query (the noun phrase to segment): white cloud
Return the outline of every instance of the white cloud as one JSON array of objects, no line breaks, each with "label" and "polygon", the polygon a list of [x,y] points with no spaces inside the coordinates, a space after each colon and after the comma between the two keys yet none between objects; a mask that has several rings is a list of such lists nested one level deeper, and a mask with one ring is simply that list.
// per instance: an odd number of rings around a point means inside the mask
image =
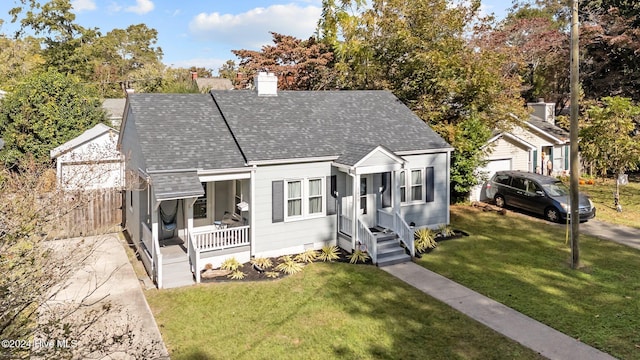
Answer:
[{"label": "white cloud", "polygon": [[268,31],[276,32],[305,39],[313,35],[316,28],[317,22],[321,15],[321,7],[310,5],[303,8],[295,4],[287,5],[273,5],[266,8],[259,7],[240,14],[201,13],[192,19],[189,25],[191,33],[197,38],[207,41],[223,42],[241,48],[259,49],[262,45],[271,43],[272,38]]},{"label": "white cloud", "polygon": [[127,7],[125,9],[126,12],[132,12],[141,15],[151,12],[154,8],[155,7],[154,3],[150,0],[136,0],[136,5]]},{"label": "white cloud", "polygon": [[96,5],[94,0],[72,0],[71,4],[74,10],[77,12],[87,11],[91,11],[96,9]]},{"label": "white cloud", "polygon": [[121,6],[115,2],[111,2],[108,8],[109,13],[114,13],[118,12],[122,10],[122,6]]}]

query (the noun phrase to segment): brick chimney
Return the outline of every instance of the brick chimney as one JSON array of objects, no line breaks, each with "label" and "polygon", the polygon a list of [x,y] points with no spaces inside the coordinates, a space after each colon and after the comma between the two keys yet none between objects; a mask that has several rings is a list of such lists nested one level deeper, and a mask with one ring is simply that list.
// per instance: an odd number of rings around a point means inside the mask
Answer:
[{"label": "brick chimney", "polygon": [[533,115],[545,121],[555,125],[555,103],[546,103],[543,98],[538,98],[537,102],[527,103],[527,106],[533,110]]},{"label": "brick chimney", "polygon": [[258,96],[277,96],[277,85],[278,81],[277,77],[272,73],[263,72],[259,72],[257,76],[254,77],[254,86],[258,93]]},{"label": "brick chimney", "polygon": [[191,80],[194,81],[198,78],[198,73],[196,71],[192,71],[190,72],[191,76]]}]

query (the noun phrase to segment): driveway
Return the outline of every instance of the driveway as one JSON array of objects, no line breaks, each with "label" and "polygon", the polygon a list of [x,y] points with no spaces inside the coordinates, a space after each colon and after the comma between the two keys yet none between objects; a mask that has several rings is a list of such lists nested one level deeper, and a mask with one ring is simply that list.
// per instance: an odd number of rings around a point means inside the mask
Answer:
[{"label": "driveway", "polygon": [[640,229],[630,227],[621,225],[607,223],[593,219],[585,223],[581,223],[579,227],[580,234],[581,233],[589,235],[603,239],[613,241],[633,248],[640,249]]},{"label": "driveway", "polygon": [[79,345],[82,349],[91,347],[91,343],[109,344],[114,336],[125,334],[131,341],[119,346],[109,346],[106,351],[90,354],[94,357],[99,354],[98,358],[115,359],[169,359],[168,353],[163,341],[152,313],[147,303],[139,281],[125,252],[126,242],[117,234],[109,234],[79,239],[58,240],[53,248],[66,249],[75,246],[86,246],[86,244],[97,244],[95,251],[86,259],[85,266],[76,273],[69,282],[69,286],[59,293],[51,300],[51,304],[76,304],[83,299],[91,306],[81,308],[77,315],[88,317],[92,310],[101,309],[107,301],[112,306],[105,316],[98,319],[85,333]]}]

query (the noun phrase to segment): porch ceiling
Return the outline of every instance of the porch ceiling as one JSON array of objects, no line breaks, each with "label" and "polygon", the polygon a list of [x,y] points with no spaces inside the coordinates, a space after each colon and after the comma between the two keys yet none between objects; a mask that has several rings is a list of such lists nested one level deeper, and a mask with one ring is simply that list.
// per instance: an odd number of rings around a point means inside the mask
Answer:
[{"label": "porch ceiling", "polygon": [[205,194],[196,171],[190,172],[160,173],[150,174],[153,189],[157,201],[196,197],[204,195]]}]

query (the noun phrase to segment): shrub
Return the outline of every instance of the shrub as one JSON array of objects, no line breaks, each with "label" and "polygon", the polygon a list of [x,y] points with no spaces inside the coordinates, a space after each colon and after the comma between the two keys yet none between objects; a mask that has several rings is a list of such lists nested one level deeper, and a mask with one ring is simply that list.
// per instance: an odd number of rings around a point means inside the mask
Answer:
[{"label": "shrub", "polygon": [[210,263],[208,263],[204,266],[205,270],[211,270],[213,269],[213,265]]},{"label": "shrub", "polygon": [[295,256],[295,260],[300,262],[307,263],[313,262],[318,256],[318,252],[312,249],[309,249],[304,252],[299,254]]},{"label": "shrub", "polygon": [[291,275],[300,272],[304,266],[302,264],[296,261],[291,257],[292,256],[287,255],[280,258],[281,263],[276,266],[274,270],[280,271],[286,274]]},{"label": "shrub", "polygon": [[438,231],[441,235],[445,237],[447,236],[451,236],[455,235],[455,232],[449,225],[443,224],[439,226]]},{"label": "shrub", "polygon": [[247,275],[243,272],[239,270],[236,270],[234,271],[228,275],[227,276],[228,278],[236,280],[240,280],[245,278],[246,276]]},{"label": "shrub", "polygon": [[257,266],[263,269],[264,270],[271,268],[273,265],[271,259],[262,257],[258,258],[256,258],[251,261],[252,264]]},{"label": "shrub", "polygon": [[229,270],[233,272],[234,271],[238,270],[241,265],[238,260],[237,261],[234,257],[226,259],[221,265],[220,268],[224,270]]},{"label": "shrub", "polygon": [[359,262],[365,263],[369,258],[369,255],[365,252],[361,250],[357,249],[353,253],[348,255],[349,261],[350,263],[355,264]]},{"label": "shrub", "polygon": [[328,261],[332,261],[336,260],[340,258],[339,253],[339,249],[335,246],[324,246],[321,250],[319,255],[318,256],[319,259],[324,262]]},{"label": "shrub", "polygon": [[275,271],[269,271],[264,274],[269,278],[278,278],[280,275],[280,273]]},{"label": "shrub", "polygon": [[432,229],[426,228],[421,228],[416,230],[414,234],[415,243],[415,247],[418,252],[423,252],[429,249],[435,248],[437,246],[437,242],[435,240],[435,234]]}]

